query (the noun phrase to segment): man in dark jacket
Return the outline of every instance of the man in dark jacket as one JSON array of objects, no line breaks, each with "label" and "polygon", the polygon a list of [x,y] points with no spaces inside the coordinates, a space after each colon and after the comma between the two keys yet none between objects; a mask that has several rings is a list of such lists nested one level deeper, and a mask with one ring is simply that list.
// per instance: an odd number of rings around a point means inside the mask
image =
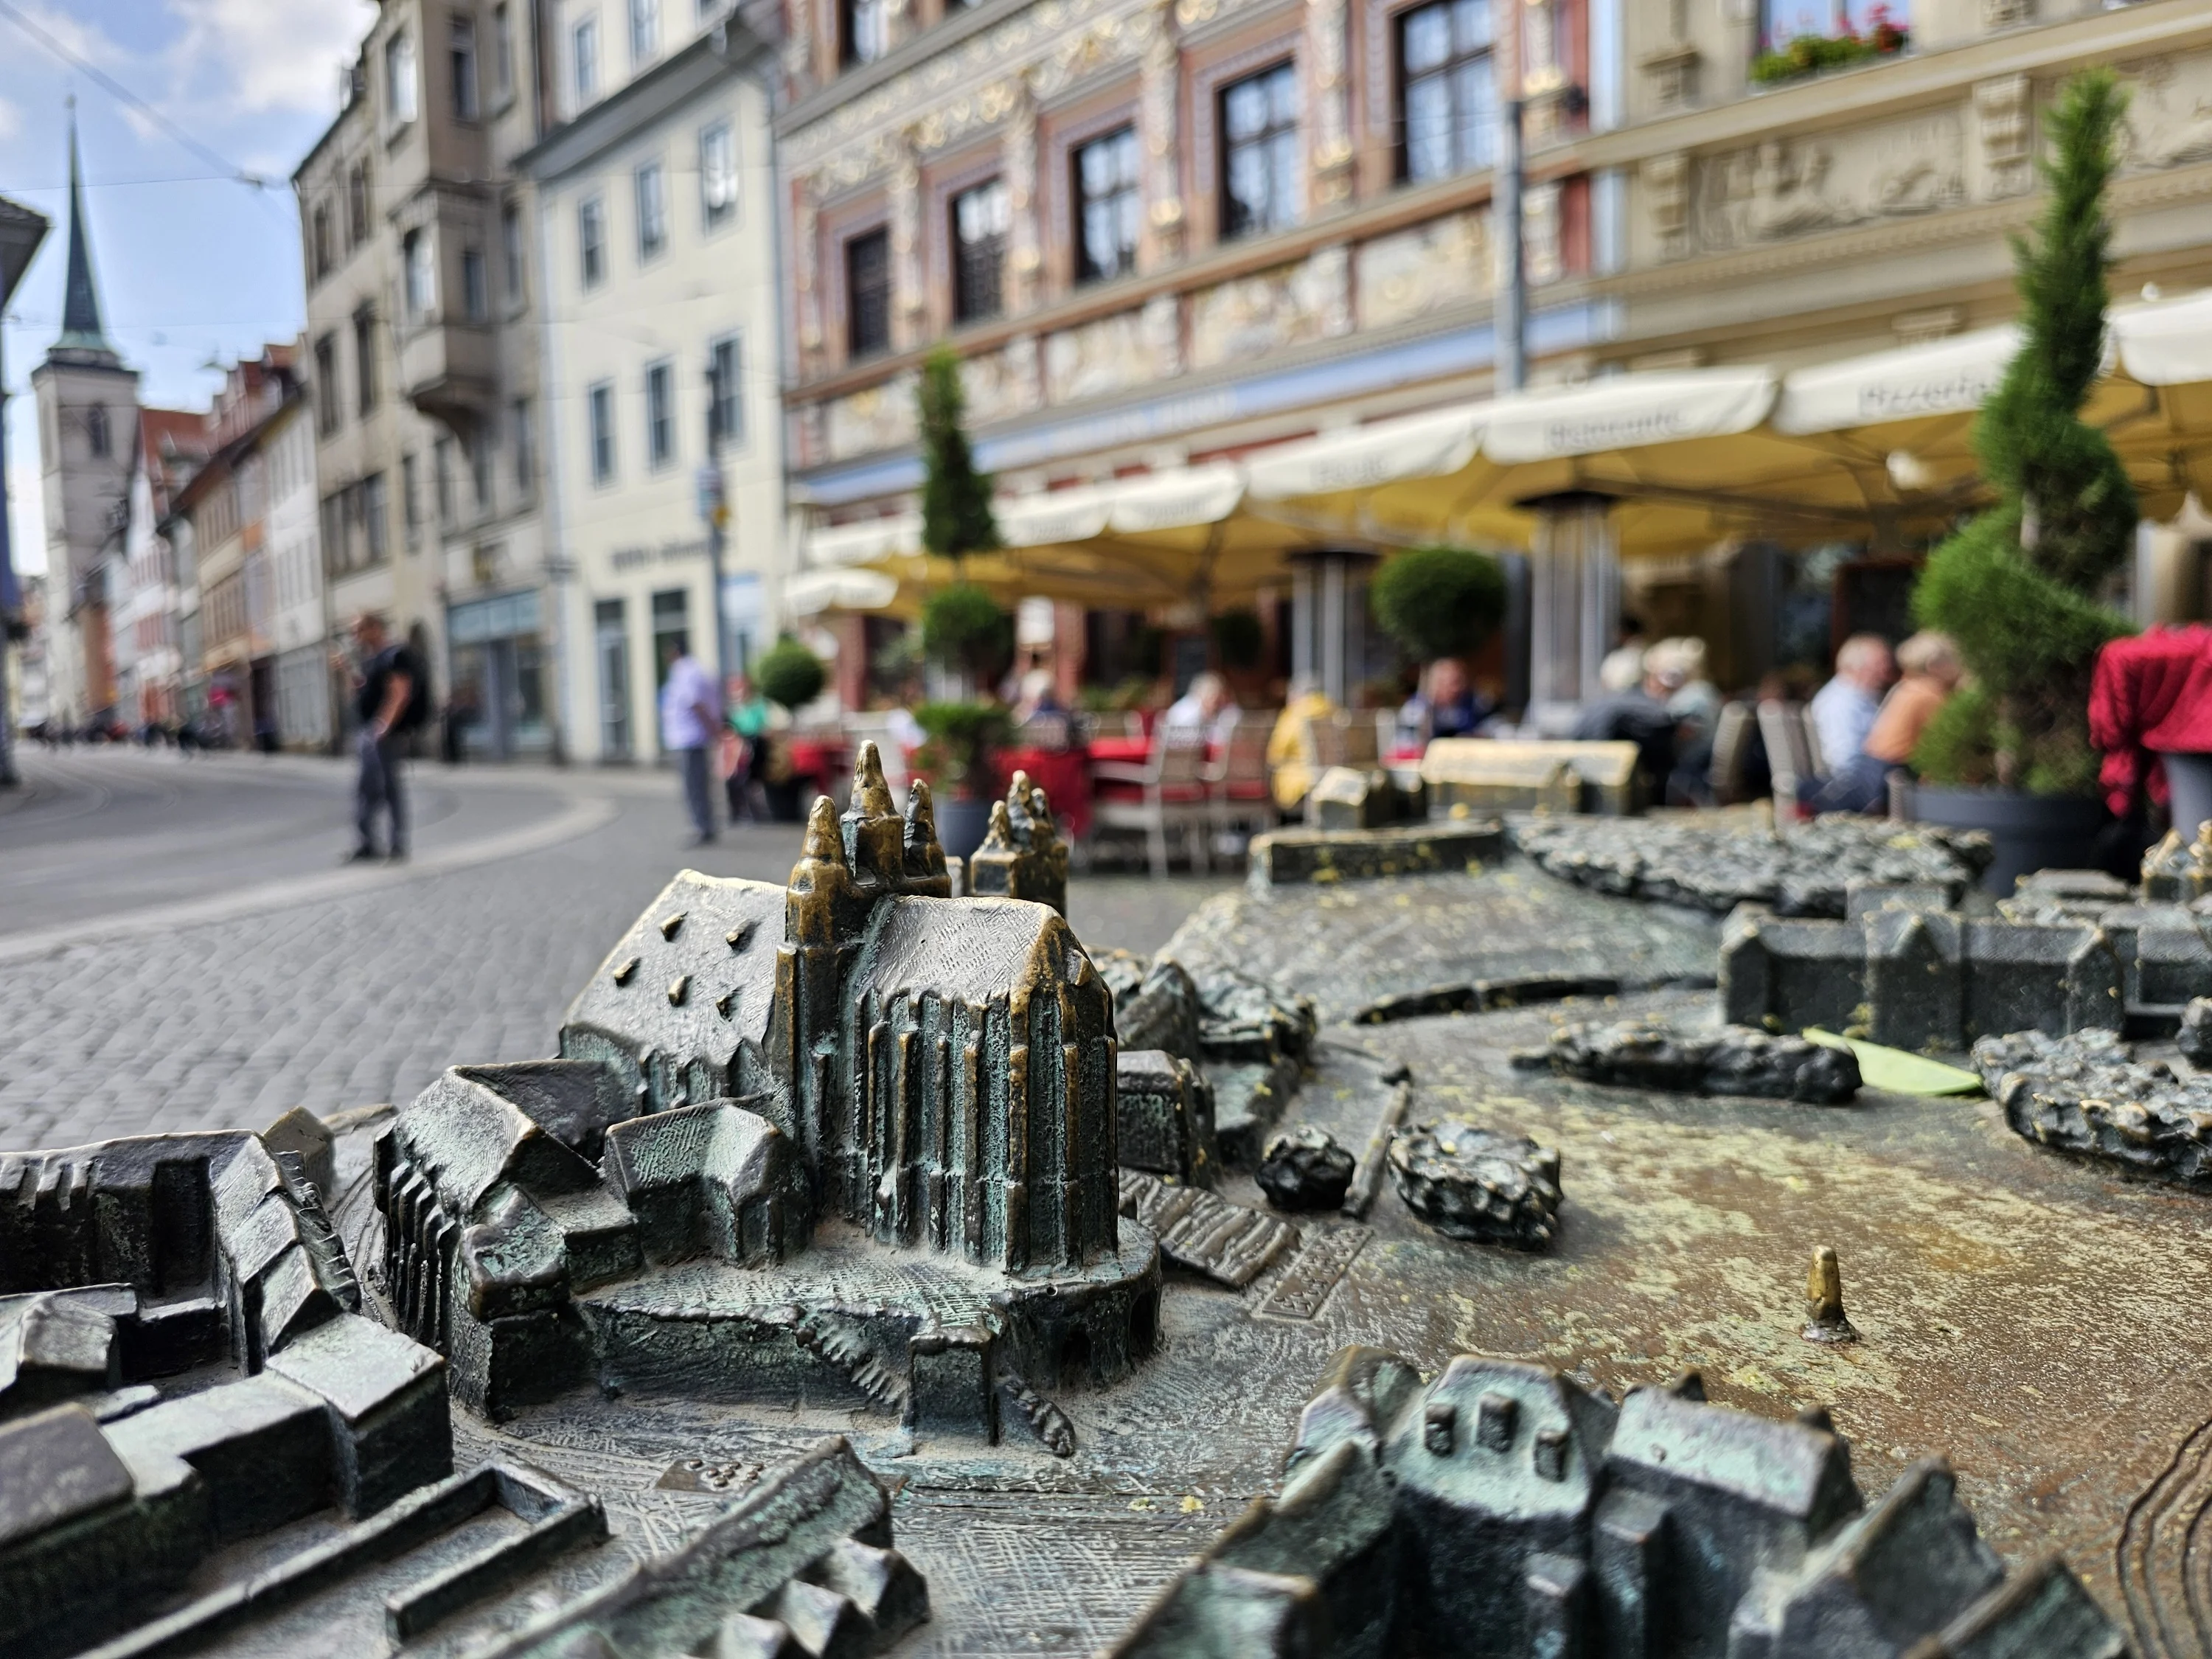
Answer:
[{"label": "man in dark jacket", "polygon": [[389,860],[398,863],[407,859],[407,823],[401,769],[407,736],[421,724],[420,708],[426,689],[424,675],[411,650],[403,642],[388,641],[382,617],[364,611],[352,625],[356,659],[348,665],[355,685],[355,712],[359,722],[356,746],[359,764],[356,809],[357,843],[348,861],[368,861],[379,859],[374,826],[380,808],[389,817]]}]

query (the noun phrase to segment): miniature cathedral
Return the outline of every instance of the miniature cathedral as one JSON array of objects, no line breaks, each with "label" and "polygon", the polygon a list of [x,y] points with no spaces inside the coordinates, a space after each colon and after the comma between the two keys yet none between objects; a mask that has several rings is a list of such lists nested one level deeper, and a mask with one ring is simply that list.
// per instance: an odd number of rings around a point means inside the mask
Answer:
[{"label": "miniature cathedral", "polygon": [[[1016,1272],[1035,1264],[1078,1266],[1115,1244],[1115,1049],[1110,994],[1064,921],[1045,907],[986,896],[950,901],[947,865],[936,838],[927,783],[912,785],[904,820],[893,809],[874,744],[862,744],[849,809],[838,819],[829,800],[817,800],[788,890],[768,1059],[789,1094],[805,1162],[817,1172],[823,1206],[870,1229],[885,1243],[924,1244]],[[994,807],[994,830],[1008,817],[1003,803]]]},{"label": "miniature cathedral", "polygon": [[[900,814],[872,743],[861,747],[848,811],[817,800],[788,887],[681,872],[605,960],[568,1010],[556,1060],[453,1068],[406,1109],[379,1145],[377,1188],[394,1310],[410,1334],[448,1355],[459,1396],[492,1414],[580,1383],[779,1395],[826,1364],[883,1405],[959,1399],[958,1420],[994,1424],[990,1390],[1030,1374],[1112,1380],[1151,1351],[1161,1277],[1152,1231],[1117,1214],[1116,1047],[1110,990],[1060,915],[1043,903],[995,896],[953,898],[925,783],[915,782]],[[1007,887],[1033,892],[1066,864],[1041,793],[1017,781],[1022,828],[1000,806]],[[710,1358],[684,1308],[711,1309]]]}]

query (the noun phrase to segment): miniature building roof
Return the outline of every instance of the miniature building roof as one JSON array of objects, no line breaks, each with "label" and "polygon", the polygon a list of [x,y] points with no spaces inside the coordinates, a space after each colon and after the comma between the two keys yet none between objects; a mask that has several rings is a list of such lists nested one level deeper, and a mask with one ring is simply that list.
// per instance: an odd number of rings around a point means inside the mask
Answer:
[{"label": "miniature building roof", "polygon": [[933,993],[945,999],[980,1006],[1007,995],[1010,990],[1048,975],[1079,983],[1091,969],[1079,945],[1063,920],[1043,905],[1011,899],[896,897],[882,902],[872,921],[868,943],[854,977],[851,994],[855,1000],[872,992],[884,998]]},{"label": "miniature building roof", "polygon": [[607,1096],[611,1079],[602,1067],[586,1061],[549,1060],[510,1066],[452,1067],[400,1115],[410,1152],[434,1173],[441,1190],[465,1216],[495,1183],[507,1180],[533,1194],[577,1192],[595,1187],[599,1177],[593,1161],[609,1121],[634,1114],[634,1103]]},{"label": "miniature building roof", "polygon": [[1783,1422],[1730,1412],[1662,1389],[1640,1389],[1631,1392],[1622,1405],[1611,1446],[1611,1461],[1619,1474],[1719,1489],[1808,1526],[1816,1536],[1860,1506],[1844,1444],[1835,1433],[1796,1422]]},{"label": "miniature building roof", "polygon": [[567,1011],[563,1028],[584,1027],[628,1038],[648,1032],[665,1052],[727,1066],[740,1041],[763,1042],[775,982],[776,946],[782,941],[787,891],[781,884],[712,877],[690,870],[680,872],[605,959]]}]

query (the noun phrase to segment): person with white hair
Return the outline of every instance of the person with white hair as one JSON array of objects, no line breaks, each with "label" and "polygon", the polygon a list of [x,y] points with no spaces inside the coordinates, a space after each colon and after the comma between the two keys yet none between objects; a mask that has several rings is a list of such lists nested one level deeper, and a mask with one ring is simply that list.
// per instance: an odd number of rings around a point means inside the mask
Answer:
[{"label": "person with white hair", "polygon": [[1200,739],[1212,743],[1225,743],[1237,720],[1240,712],[1223,677],[1208,670],[1195,676],[1183,696],[1173,702],[1162,718],[1163,731],[1179,739]]},{"label": "person with white hair", "polygon": [[1679,686],[1668,699],[1668,711],[1686,727],[1686,743],[1709,737],[1716,726],[1723,699],[1718,689],[1707,676],[1707,647],[1701,637],[1679,636],[1662,640],[1650,648],[1646,659],[1670,679],[1679,676]]},{"label": "person with white hair", "polygon": [[1893,678],[1892,653],[1887,641],[1877,634],[1862,633],[1847,639],[1837,653],[1835,675],[1813,698],[1807,710],[1820,744],[1822,764],[1831,776],[1838,776],[1860,755],[1880,709],[1881,697]]},{"label": "person with white hair", "polygon": [[1815,812],[1876,812],[1885,810],[1891,775],[1905,771],[1925,728],[1964,678],[1964,669],[1954,643],[1947,635],[1924,630],[1906,640],[1894,653],[1903,676],[1884,700],[1858,753],[1848,765],[1835,769],[1810,802]]}]

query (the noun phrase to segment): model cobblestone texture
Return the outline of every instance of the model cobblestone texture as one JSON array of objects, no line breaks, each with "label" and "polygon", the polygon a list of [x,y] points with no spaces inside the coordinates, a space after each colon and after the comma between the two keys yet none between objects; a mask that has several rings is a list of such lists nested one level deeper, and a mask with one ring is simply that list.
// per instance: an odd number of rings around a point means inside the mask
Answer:
[{"label": "model cobblestone texture", "polygon": [[[1296,1144],[1337,1145],[1352,1175],[1335,1216],[1314,1212],[1294,1226],[1245,1195],[1261,1190],[1218,1141],[1211,1170],[1220,1191],[1172,1170],[1120,1170],[1114,1194],[1124,1243],[1140,1229],[1189,1277],[1170,1282],[1164,1304],[1115,1309],[1114,1328],[1149,1349],[1160,1325],[1168,1358],[1112,1381],[1111,1330],[1067,1341],[1066,1316],[1087,1294],[1084,1274],[1062,1261],[1049,1267],[1042,1336],[1003,1365],[971,1339],[1000,1288],[1034,1271],[1010,1265],[995,1243],[973,1260],[949,1204],[941,1241],[925,1167],[902,1216],[891,1114],[867,1106],[932,1097],[927,1073],[890,1069],[836,1080],[839,1060],[896,1027],[890,998],[854,1016],[884,987],[958,988],[988,978],[1003,992],[1024,980],[985,943],[981,960],[932,925],[928,947],[890,952],[908,964],[887,972],[882,937],[897,915],[967,916],[973,907],[895,890],[932,879],[909,823],[882,811],[869,778],[855,792],[855,811],[811,826],[814,869],[792,890],[682,877],[638,917],[586,985],[558,1045],[564,1057],[454,1066],[410,1109],[379,1174],[385,1215],[358,1182],[368,1133],[330,1132],[297,1114],[270,1126],[267,1144],[304,1220],[293,1231],[307,1276],[341,1311],[323,1318],[306,1298],[267,1291],[294,1271],[276,1254],[250,1321],[230,1324],[282,1346],[249,1375],[252,1342],[222,1364],[242,1375],[225,1387],[332,1389],[333,1409],[352,1412],[349,1431],[368,1454],[267,1462],[281,1500],[285,1472],[330,1468],[387,1482],[376,1514],[346,1521],[335,1553],[261,1581],[237,1641],[217,1644],[246,1653],[323,1608],[352,1635],[325,1644],[333,1653],[369,1646],[363,1562],[404,1539],[409,1586],[381,1609],[384,1633],[443,1655],[465,1627],[507,1644],[500,1651],[645,1656],[927,1645],[933,1653],[1000,1651],[971,1634],[991,1619],[961,1568],[950,1592],[957,1627],[910,1628],[927,1594],[885,1537],[835,1517],[869,1505],[862,1458],[819,1447],[799,1468],[789,1440],[726,1474],[716,1459],[799,1401],[805,1423],[841,1413],[868,1466],[911,1471],[933,1580],[973,1521],[932,1522],[933,1506],[981,1468],[1002,1469],[1030,1498],[1039,1537],[1099,1538],[1097,1520],[1060,1512],[1098,1482],[1188,1479],[1279,1421],[1285,1364],[1325,1334],[1429,1352],[1437,1334],[1400,1288],[1444,1308],[1469,1274],[1482,1275],[1489,1330],[1498,1309],[1534,1295],[1544,1321],[1580,1317],[1620,1277],[1615,1256],[1646,1232],[1640,1207],[1673,1203],[1679,1157],[1721,1181],[1737,1155],[1700,1143],[1737,1110],[1728,1100],[1681,1102],[1666,1125],[1636,1127],[1654,1108],[1626,1076],[1594,1085],[1571,1073],[1512,1082],[1510,1055],[1547,1035],[1542,1010],[1513,1013],[1508,998],[1463,998],[1450,1018],[1422,1018],[1412,1001],[1468,963],[1462,988],[1511,983],[1529,996],[1695,977],[1668,970],[1711,927],[1508,867],[1370,884],[1340,921],[1335,894],[1312,889],[1288,902],[1255,890],[1196,921],[1158,957],[1104,957],[1094,965],[1102,1000],[1196,1057],[1152,1049],[1158,1123],[1199,1128],[1195,1089],[1244,1068],[1287,1067],[1255,1138],[1280,1119]],[[1499,1653],[1843,1653],[1900,1657],[1924,1637],[1930,1654],[2118,1652],[2117,1636],[2063,1569],[2037,1564],[1993,1591],[1933,1571],[1930,1545],[1974,1535],[1945,1474],[1916,1470],[1871,1511],[1850,1501],[1742,1554],[1741,1481],[1657,1488],[1629,1467],[1624,1430],[1590,1426],[1611,1407],[1580,1376],[1559,1384],[1586,1402],[1535,1423],[1537,1395],[1516,1393],[1517,1362],[1461,1361],[1403,1419],[1370,1410],[1382,1457],[1414,1458],[1348,1511],[1338,1494],[1358,1486],[1357,1452],[1304,1434],[1334,1473],[1295,1459],[1282,1497],[1227,1534],[1200,1573],[1135,1628],[1158,1651],[1259,1653],[1303,1632],[1308,1651],[1404,1651],[1422,1644],[1414,1622],[1448,1604],[1450,1630],[1481,1629]],[[15,1424],[44,1423],[57,1399],[100,1401],[95,1435],[180,1402],[129,1378],[128,1341],[101,1342],[103,1318],[127,1331],[139,1308],[126,1296],[88,1285],[76,1295],[0,1304],[0,1463]],[[386,1307],[410,1328],[444,1339],[461,1411],[450,1445],[468,1447],[464,1473],[417,1482],[376,1447],[422,1443],[370,1434],[382,1422],[347,1355],[319,1353],[317,1333]],[[670,1446],[664,1504],[712,1478],[757,1520],[723,1527],[709,1504],[669,1528],[607,1483],[605,1446]],[[1607,1646],[1617,1607],[1622,1504],[1656,1503],[1638,1559],[1659,1562],[1667,1605],[1646,1626],[1646,1642]],[[1856,1267],[1864,1242],[1844,1254],[1866,1364],[1884,1369],[1917,1352],[1893,1299]],[[1499,1526],[1502,1513],[1522,1516],[1581,1449],[1589,1482],[1565,1545]],[[1801,1432],[1841,1444],[1823,1419],[1745,1431],[1752,1484],[1789,1482]],[[780,1494],[811,1482],[834,1513],[821,1541],[793,1536],[788,1562],[758,1559],[747,1540],[789,1532]],[[1520,1130],[1531,1103],[1494,1085],[1581,1103],[1540,1133],[1572,1149],[1578,1209],[1558,1227],[1559,1154]],[[1316,1032],[1320,1005],[1407,1008],[1382,1054]],[[1444,1445],[1487,1456],[1524,1449],[1503,1499],[1474,1478],[1407,1479]],[[824,948],[835,992],[796,1022],[779,1012],[803,979],[799,951]],[[468,1534],[457,1517],[504,1512],[520,1540],[480,1563],[455,1540]],[[1328,953],[1334,928],[1388,933],[1399,959],[1340,962]],[[313,1188],[344,1185],[351,1206],[339,1218],[368,1291],[352,1280]],[[1088,1577],[1131,1575],[1131,1561],[1064,1558],[1051,1593],[1080,1597]],[[1546,1260],[1445,1241],[1479,1211],[1500,1243],[1545,1243]],[[818,1147],[860,1163],[823,1190],[863,1200],[851,1212],[825,1200],[809,1176]],[[781,1054],[829,1061],[832,1083],[811,1097],[786,1084]],[[1682,1431],[1705,1454],[1737,1431],[1701,1401]],[[1788,1115],[1842,1145],[1865,1109]],[[1355,1534],[1359,1589],[1343,1600],[1332,1529]],[[1804,1349],[1795,1288],[1771,1310],[1779,1340]],[[1401,1130],[1409,1104],[1434,1091],[1454,1116]],[[809,1099],[859,1116],[809,1142]],[[1522,1280],[1557,1263],[1581,1287],[1563,1300]],[[1861,1647],[1805,1646],[1802,1632],[1873,1629]],[[1224,940],[1268,941],[1233,971],[1208,948]],[[1492,1368],[1466,1398],[1443,1397],[1445,1380],[1473,1365]],[[1331,1647],[1347,1629],[1389,1632],[1395,1644]],[[2110,900],[2046,883],[2045,906]],[[1668,1392],[1644,1388],[1620,1407],[1622,1426]],[[1229,1400],[1216,1373],[1224,1364],[1247,1380],[1249,1400]],[[1091,1102],[1117,1154],[1123,1111]],[[436,1369],[424,1347],[378,1328],[420,1368]],[[1389,1174],[1395,1192],[1370,1215],[1361,1194]],[[1620,1162],[1636,1166],[1638,1209],[1626,1209]],[[1497,1325],[1508,1352],[1555,1352]],[[1232,1559],[1235,1540],[1276,1549],[1271,1559]],[[270,1540],[290,1539],[312,1516],[271,1522]],[[1016,1599],[1039,1595],[1030,1551]],[[1679,1478],[1698,1458],[1674,1448],[1668,1474]],[[1666,1353],[1665,1338],[1629,1339],[1638,1352]],[[1901,1468],[1902,1447],[1875,1448],[1876,1461]],[[1428,910],[1418,929],[1395,919],[1418,903]],[[1465,1081],[1491,1078],[1490,1095],[1468,1098]],[[1788,1377],[1792,1365],[1763,1352],[1759,1364]],[[503,1429],[472,1413],[513,1408]],[[2073,918],[2002,925],[2065,929]],[[2045,1625],[2075,1620],[2072,1635],[2051,1638]]]}]

